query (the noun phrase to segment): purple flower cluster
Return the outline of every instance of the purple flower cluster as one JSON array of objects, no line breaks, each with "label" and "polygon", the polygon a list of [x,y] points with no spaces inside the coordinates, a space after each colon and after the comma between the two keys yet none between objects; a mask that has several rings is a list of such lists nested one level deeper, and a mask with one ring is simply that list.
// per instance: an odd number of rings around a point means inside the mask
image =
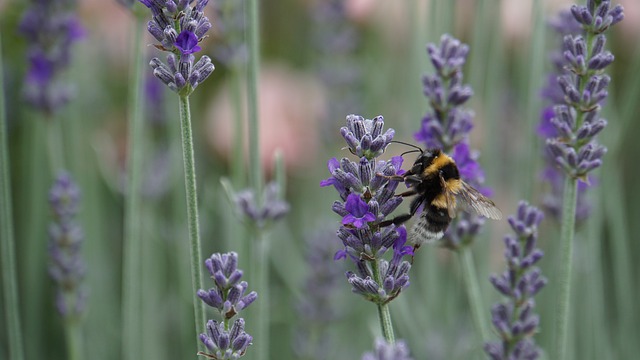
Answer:
[{"label": "purple flower cluster", "polygon": [[37,109],[51,116],[57,110],[69,102],[73,92],[69,85],[56,81],[56,77],[70,65],[72,45],[84,36],[84,30],[77,18],[70,10],[73,2],[62,0],[55,1],[33,1],[32,6],[27,9],[19,25],[19,30],[28,40],[28,51],[29,69],[26,75],[24,92],[26,100]]},{"label": "purple flower cluster", "polygon": [[214,66],[208,56],[203,56],[196,62],[193,54],[201,50],[199,43],[207,32],[212,26],[203,11],[209,0],[197,0],[192,8],[193,0],[138,0],[150,9],[154,18],[148,22],[148,31],[159,43],[156,48],[170,53],[167,57],[167,65],[157,58],[153,58],[150,63],[156,76],[172,90],[182,95],[188,95],[213,72]]},{"label": "purple flower cluster", "polygon": [[214,35],[217,40],[212,52],[212,56],[219,62],[229,67],[233,67],[237,68],[243,66],[248,61],[248,48],[245,41],[246,23],[244,10],[247,5],[245,0],[215,0],[213,3],[216,20],[214,24]]},{"label": "purple flower cluster", "polygon": [[516,235],[505,235],[505,258],[507,265],[507,270],[499,275],[492,275],[490,281],[498,291],[507,297],[506,301],[495,305],[492,309],[492,321],[501,340],[493,342],[488,342],[485,346],[486,353],[494,360],[523,359],[535,359],[539,357],[540,351],[533,341],[533,337],[538,330],[539,316],[534,313],[535,302],[533,298],[547,283],[540,270],[535,264],[543,257],[543,252],[537,248],[537,228],[544,214],[536,208],[523,201],[519,205],[516,217],[510,216],[508,221]]},{"label": "purple flower cluster", "polygon": [[614,59],[613,55],[604,49],[606,38],[603,32],[624,18],[623,9],[619,5],[611,9],[610,1],[606,0],[597,5],[595,1],[588,1],[587,6],[572,6],[571,11],[562,11],[557,21],[552,21],[551,25],[557,33],[563,36],[562,51],[551,54],[555,68],[542,91],[542,95],[551,105],[543,109],[542,118],[537,132],[546,142],[548,151],[544,158],[547,164],[543,173],[543,179],[549,182],[551,186],[550,193],[544,198],[544,205],[554,217],[559,218],[564,180],[567,175],[582,180],[579,186],[576,219],[582,220],[589,216],[590,207],[583,195],[589,184],[595,179],[588,173],[601,165],[602,157],[606,151],[605,147],[597,143],[596,136],[606,125],[607,121],[599,117],[600,108],[608,94],[607,88],[611,78],[601,73]]},{"label": "purple flower cluster", "polygon": [[[459,168],[461,178],[466,182],[486,195],[490,195],[491,190],[483,186],[484,180],[484,173],[478,162],[479,152],[471,150],[469,143],[469,134],[473,127],[473,112],[462,107],[474,95],[471,87],[463,83],[463,68],[470,48],[450,35],[446,34],[441,37],[440,45],[427,44],[427,52],[430,60],[437,73],[423,76],[423,84],[424,94],[429,99],[430,109],[422,120],[420,129],[413,137],[428,148],[438,148],[452,156]],[[483,218],[476,215],[465,212],[456,217],[441,241],[439,245],[452,249],[457,249],[470,243],[481,228],[484,222]]]},{"label": "purple flower cluster", "polygon": [[205,261],[205,265],[209,272],[214,283],[215,287],[208,290],[198,290],[197,295],[203,302],[219,311],[223,321],[209,320],[206,327],[206,333],[200,334],[199,338],[212,354],[200,354],[215,359],[237,359],[245,354],[252,341],[252,337],[244,331],[244,320],[240,318],[236,319],[230,329],[228,324],[240,311],[246,308],[257,299],[257,293],[253,291],[245,295],[248,284],[241,280],[243,272],[237,268],[238,256],[234,251],[226,254],[215,253]]},{"label": "purple flower cluster", "polygon": [[53,221],[49,227],[49,244],[48,248],[51,261],[49,268],[49,274],[57,285],[56,304],[58,312],[63,316],[68,318],[80,316],[86,305],[87,290],[81,286],[86,272],[86,266],[81,254],[81,246],[84,241],[84,233],[81,227],[75,219],[78,211],[80,198],[80,190],[67,172],[61,172],[56,179],[49,193],[49,201],[53,215]]},{"label": "purple flower cluster", "polygon": [[362,358],[362,360],[412,360],[409,349],[405,342],[400,340],[392,344],[387,343],[384,339],[377,339],[375,343],[375,348],[374,352],[370,353],[365,353]]},{"label": "purple flower cluster", "polygon": [[[377,159],[384,151],[393,138],[394,132],[391,128],[383,133],[384,121],[382,115],[371,120],[355,115],[349,115],[346,120],[347,126],[341,128],[341,133],[345,140],[351,153],[359,157],[358,163],[346,158],[339,160],[333,158],[327,164],[332,177],[321,181],[320,186],[333,186],[339,193],[341,201],[335,201],[332,210],[343,218],[337,234],[345,248],[337,252],[334,259],[349,258],[356,264],[357,273],[349,271],[346,275],[353,291],[378,304],[385,304],[398,296],[401,290],[409,285],[408,272],[410,268],[409,262],[401,260],[404,255],[412,255],[411,246],[405,246],[406,238],[406,230],[402,227],[397,228],[393,225],[382,227],[378,225],[401,204],[403,198],[394,196],[399,181],[389,180],[386,176],[403,175],[401,156],[385,161]],[[390,262],[381,258],[391,248],[394,254]]]},{"label": "purple flower cluster", "polygon": [[261,199],[257,198],[253,189],[246,189],[239,192],[234,196],[234,200],[238,209],[243,216],[251,221],[251,223],[258,227],[262,227],[282,218],[289,212],[289,204],[281,199],[279,184],[272,182],[265,186]]}]

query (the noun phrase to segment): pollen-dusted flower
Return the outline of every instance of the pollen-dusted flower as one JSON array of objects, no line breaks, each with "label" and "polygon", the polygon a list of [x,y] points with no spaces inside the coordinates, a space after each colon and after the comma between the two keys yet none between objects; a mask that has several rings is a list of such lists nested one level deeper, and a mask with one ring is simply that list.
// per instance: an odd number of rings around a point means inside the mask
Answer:
[{"label": "pollen-dusted flower", "polygon": [[485,350],[490,357],[495,360],[522,359],[538,359],[540,352],[532,338],[538,330],[539,316],[533,313],[535,302],[533,298],[547,283],[536,263],[540,261],[543,255],[542,251],[537,248],[537,228],[543,217],[542,212],[523,201],[519,204],[516,216],[509,217],[508,221],[516,236],[509,235],[505,236],[505,257],[507,268],[502,274],[491,276],[490,280],[496,289],[508,299],[495,305],[492,310],[492,321],[501,340],[485,343]]},{"label": "pollen-dusted flower", "polygon": [[219,311],[222,321],[208,320],[206,327],[206,333],[198,335],[202,342],[211,353],[199,353],[199,355],[214,359],[237,359],[244,355],[249,345],[251,345],[252,337],[244,331],[244,319],[240,318],[236,319],[230,328],[229,323],[239,312],[247,307],[257,299],[257,293],[253,291],[245,296],[248,285],[245,281],[240,281],[243,274],[242,270],[238,269],[238,255],[234,252],[223,254],[215,253],[205,261],[205,265],[209,272],[215,286],[207,291],[201,289],[197,291],[197,296],[201,298],[203,302]]},{"label": "pollen-dusted flower", "polygon": [[81,255],[81,246],[84,241],[84,232],[75,218],[79,209],[80,191],[76,184],[68,173],[62,171],[57,177],[49,193],[49,201],[53,215],[53,221],[49,227],[49,244],[48,248],[51,261],[49,267],[49,274],[57,284],[56,305],[59,313],[64,317],[71,318],[81,315],[86,305],[87,290],[83,286],[82,282],[86,273],[86,265]]},{"label": "pollen-dusted flower", "polygon": [[214,71],[214,66],[208,56],[202,56],[196,63],[194,54],[202,49],[198,44],[212,25],[202,11],[209,0],[186,1],[182,0],[177,2],[170,0],[138,0],[151,10],[153,18],[148,24],[147,28],[150,34],[160,43],[155,46],[160,50],[169,52],[166,64],[157,58],[153,58],[150,63],[155,75],[172,90],[182,95],[188,95]]},{"label": "pollen-dusted flower", "polygon": [[31,6],[25,12],[19,25],[19,30],[28,40],[28,52],[29,69],[26,75],[24,92],[26,101],[45,114],[50,115],[69,102],[73,94],[73,90],[69,85],[57,80],[57,76],[70,66],[72,45],[82,38],[85,32],[76,16],[71,10],[70,1],[33,1]]},{"label": "pollen-dusted flower", "polygon": [[405,342],[401,340],[399,340],[392,344],[390,344],[383,339],[377,339],[375,343],[375,351],[371,353],[365,353],[362,358],[362,360],[412,360],[409,349]]}]

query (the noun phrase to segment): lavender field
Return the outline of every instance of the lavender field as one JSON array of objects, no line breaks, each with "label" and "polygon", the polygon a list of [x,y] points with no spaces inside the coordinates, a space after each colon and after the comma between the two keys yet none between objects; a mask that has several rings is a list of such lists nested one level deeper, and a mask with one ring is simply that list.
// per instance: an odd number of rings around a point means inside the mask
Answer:
[{"label": "lavender field", "polygon": [[640,350],[639,280],[640,222],[639,122],[640,100],[640,4],[635,0],[419,0],[397,1],[355,0],[0,0],[0,359],[256,359],[454,360],[459,359],[636,359]]}]

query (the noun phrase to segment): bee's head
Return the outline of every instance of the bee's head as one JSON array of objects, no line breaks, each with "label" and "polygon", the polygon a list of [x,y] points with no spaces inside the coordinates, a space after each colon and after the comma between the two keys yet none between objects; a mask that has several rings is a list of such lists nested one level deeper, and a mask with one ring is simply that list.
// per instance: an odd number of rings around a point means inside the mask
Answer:
[{"label": "bee's head", "polygon": [[438,157],[442,155],[441,150],[437,149],[427,149],[422,151],[415,161],[413,165],[412,169],[414,173],[422,173],[422,171],[430,166]]}]

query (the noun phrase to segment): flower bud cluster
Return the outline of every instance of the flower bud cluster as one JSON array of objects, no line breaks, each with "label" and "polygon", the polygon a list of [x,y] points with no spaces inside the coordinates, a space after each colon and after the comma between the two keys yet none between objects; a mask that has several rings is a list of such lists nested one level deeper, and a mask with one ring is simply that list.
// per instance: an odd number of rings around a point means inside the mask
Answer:
[{"label": "flower bud cluster", "polygon": [[56,179],[49,193],[49,201],[53,215],[53,221],[49,227],[49,244],[48,249],[51,261],[49,268],[49,274],[57,285],[56,296],[57,311],[64,317],[72,317],[79,316],[84,310],[86,304],[87,290],[81,286],[86,273],[86,265],[81,255],[81,246],[84,241],[84,233],[81,227],[75,219],[79,209],[80,191],[76,184],[67,172],[61,172]]},{"label": "flower bud cluster", "polygon": [[246,21],[244,11],[247,5],[247,0],[220,0],[213,3],[215,15],[214,32],[217,41],[212,51],[213,58],[228,67],[233,67],[237,68],[246,64],[248,59],[248,48],[244,38],[246,30]]},{"label": "flower bud cluster", "polygon": [[537,248],[537,228],[543,217],[542,212],[523,201],[519,204],[517,215],[509,217],[508,221],[516,235],[507,235],[504,240],[505,244],[505,258],[507,265],[507,270],[499,275],[492,275],[490,281],[499,292],[507,297],[506,301],[496,304],[492,309],[492,321],[501,340],[494,342],[488,342],[485,346],[485,350],[490,357],[495,360],[504,360],[516,358],[535,359],[540,355],[540,351],[533,341],[533,337],[538,330],[539,316],[533,313],[535,305],[533,297],[546,285],[547,281],[541,274],[540,269],[534,265],[543,257],[543,252]]},{"label": "flower bud cluster", "polygon": [[246,308],[257,299],[257,293],[253,291],[245,295],[248,285],[245,281],[241,281],[243,272],[237,268],[238,256],[234,251],[226,254],[215,253],[205,261],[205,265],[214,283],[214,287],[208,290],[198,290],[197,295],[203,302],[219,311],[223,321],[209,320],[206,327],[206,333],[200,334],[199,338],[211,353],[202,355],[217,359],[237,359],[243,355],[250,344],[251,346],[252,337],[244,331],[244,320],[240,318],[236,319],[229,330],[229,322],[242,310]]},{"label": "flower bud cluster", "polygon": [[374,352],[366,353],[363,355],[362,360],[412,360],[409,349],[405,342],[401,340],[397,341],[392,344],[387,343],[384,339],[377,339],[375,343],[375,348]]},{"label": "flower bud cluster", "polygon": [[148,23],[147,30],[159,42],[155,48],[172,53],[167,56],[167,65],[157,58],[153,58],[150,63],[154,71],[154,75],[172,90],[182,95],[188,95],[213,72],[214,66],[208,56],[203,56],[196,62],[193,54],[201,50],[199,43],[204,37],[206,33],[212,26],[203,11],[209,0],[197,0],[192,7],[193,0],[138,0],[151,10],[153,17]]},{"label": "flower bud cluster", "polygon": [[589,0],[586,6],[573,6],[571,11],[576,21],[582,25],[582,34],[567,34],[563,41],[564,72],[556,79],[564,97],[562,102],[553,107],[553,117],[549,120],[556,134],[546,140],[547,148],[556,165],[568,175],[586,182],[588,173],[601,166],[603,156],[606,152],[606,148],[597,142],[596,137],[605,127],[607,122],[599,116],[601,105],[608,95],[609,76],[603,74],[604,69],[613,62],[614,56],[605,49],[606,38],[603,32],[624,18],[623,9],[619,5],[612,9],[610,0],[603,0],[598,4],[593,0]]},{"label": "flower bud cluster", "polygon": [[[319,184],[323,186],[333,186],[339,193],[341,200],[335,201],[332,210],[343,218],[337,234],[345,248],[337,252],[334,258],[339,259],[348,257],[356,264],[357,272],[347,272],[347,278],[353,291],[378,304],[383,304],[395,298],[409,283],[408,272],[411,264],[401,259],[405,255],[411,255],[411,248],[403,246],[406,241],[406,231],[403,226],[398,228],[394,225],[380,227],[380,223],[401,204],[403,198],[394,196],[399,182],[387,176],[402,175],[402,157],[395,157],[388,161],[377,160],[392,140],[394,133],[393,128],[383,132],[384,118],[380,115],[372,120],[355,115],[349,115],[346,120],[348,126],[342,127],[341,132],[351,153],[359,157],[357,162],[344,158],[339,161],[334,158],[328,161],[328,167],[332,176]],[[390,262],[381,258],[389,249],[393,249],[394,255]]]},{"label": "flower bud cluster", "polygon": [[246,189],[239,192],[234,195],[234,199],[237,208],[242,215],[257,227],[263,227],[282,218],[288,213],[290,208],[288,203],[282,199],[280,194],[281,190],[277,183],[273,182],[267,184],[261,197],[256,197],[254,189]]}]

